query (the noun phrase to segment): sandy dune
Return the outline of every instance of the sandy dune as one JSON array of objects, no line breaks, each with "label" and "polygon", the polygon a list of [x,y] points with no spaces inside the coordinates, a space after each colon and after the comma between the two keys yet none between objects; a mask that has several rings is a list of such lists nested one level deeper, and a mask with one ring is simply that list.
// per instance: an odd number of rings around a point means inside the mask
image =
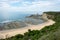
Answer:
[{"label": "sandy dune", "polygon": [[26,27],[22,28],[9,30],[1,31],[0,32],[0,38],[5,38],[13,36],[17,34],[23,34],[29,30],[27,29],[36,30],[40,30],[46,26],[53,25],[55,22],[52,20],[48,20],[48,21],[38,25],[30,25]]}]

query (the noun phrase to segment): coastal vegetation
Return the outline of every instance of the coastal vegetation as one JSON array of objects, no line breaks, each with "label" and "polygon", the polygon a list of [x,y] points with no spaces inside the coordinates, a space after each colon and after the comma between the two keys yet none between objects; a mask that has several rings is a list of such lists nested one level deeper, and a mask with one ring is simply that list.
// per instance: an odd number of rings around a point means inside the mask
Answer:
[{"label": "coastal vegetation", "polygon": [[60,12],[43,12],[47,14],[48,19],[51,19],[55,21],[56,23],[52,25],[48,26],[47,26],[41,30],[30,30],[29,28],[28,32],[24,33],[24,35],[20,34],[18,34],[9,38],[4,39],[0,39],[1,40],[60,40],[60,30],[59,32],[60,28]]}]

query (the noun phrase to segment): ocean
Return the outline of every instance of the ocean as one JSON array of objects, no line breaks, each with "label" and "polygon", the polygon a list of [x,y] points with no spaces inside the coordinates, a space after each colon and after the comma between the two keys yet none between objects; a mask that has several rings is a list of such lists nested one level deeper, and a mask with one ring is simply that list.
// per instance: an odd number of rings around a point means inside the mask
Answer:
[{"label": "ocean", "polygon": [[9,13],[7,14],[0,14],[0,23],[3,22],[5,22],[17,20],[24,20],[26,16],[28,16],[32,14],[20,13]]},{"label": "ocean", "polygon": [[25,16],[29,16],[33,14],[28,13],[24,13],[16,12],[14,13],[7,13],[1,14],[0,12],[0,30],[5,30],[14,29],[18,28],[25,27],[29,24],[34,25],[40,24],[46,21],[43,21],[45,20],[39,19],[28,18]]},{"label": "ocean", "polygon": [[20,12],[11,12],[7,13],[8,12],[4,13],[0,13],[0,23],[3,22],[7,22],[17,20],[24,20],[26,16],[32,15],[32,13],[28,13]]},{"label": "ocean", "polygon": [[[3,13],[5,12],[0,12],[0,23],[3,23],[13,21],[18,20],[23,21],[27,18],[24,17],[34,14],[37,14],[33,12],[9,12]],[[42,21],[43,23],[43,20],[41,20],[38,22]],[[30,19],[29,18],[29,20],[30,20]],[[33,21],[34,21],[34,20],[33,19]]]}]

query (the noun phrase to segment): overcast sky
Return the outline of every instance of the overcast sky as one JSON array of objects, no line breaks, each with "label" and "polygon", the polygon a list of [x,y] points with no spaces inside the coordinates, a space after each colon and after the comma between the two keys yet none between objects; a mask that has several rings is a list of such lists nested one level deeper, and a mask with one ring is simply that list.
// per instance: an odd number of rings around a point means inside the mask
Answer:
[{"label": "overcast sky", "polygon": [[10,12],[14,12],[18,11],[20,12],[24,12],[37,11],[35,12],[42,11],[60,11],[60,0],[0,0],[0,12],[8,12],[6,11]]}]

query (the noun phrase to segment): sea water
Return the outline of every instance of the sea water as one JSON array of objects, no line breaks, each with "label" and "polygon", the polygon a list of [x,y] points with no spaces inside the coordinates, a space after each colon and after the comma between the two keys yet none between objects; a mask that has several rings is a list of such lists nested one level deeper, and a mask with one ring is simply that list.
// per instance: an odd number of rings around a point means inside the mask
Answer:
[{"label": "sea water", "polygon": [[[33,15],[31,13],[27,13],[15,12],[12,12],[8,13],[2,13],[4,14],[0,13],[0,30],[4,30],[13,29],[24,27],[25,27],[29,24],[35,25],[40,24],[44,22],[44,20],[40,19],[27,18],[26,16],[28,16]],[[17,24],[19,25],[16,25]]]},{"label": "sea water", "polygon": [[28,13],[24,13],[16,12],[13,12],[9,13],[5,13],[7,14],[1,13],[0,14],[0,23],[3,22],[7,22],[15,20],[24,20],[26,16],[30,15],[32,15]]},{"label": "sea water", "polygon": [[[0,13],[0,23],[3,23],[13,21],[18,20],[22,21],[26,20],[26,16],[28,16],[33,15],[31,13],[19,12],[10,12],[8,13]],[[43,23],[42,22],[44,21],[40,19],[39,22]],[[33,19],[31,20],[29,19],[32,23],[34,20]]]}]

